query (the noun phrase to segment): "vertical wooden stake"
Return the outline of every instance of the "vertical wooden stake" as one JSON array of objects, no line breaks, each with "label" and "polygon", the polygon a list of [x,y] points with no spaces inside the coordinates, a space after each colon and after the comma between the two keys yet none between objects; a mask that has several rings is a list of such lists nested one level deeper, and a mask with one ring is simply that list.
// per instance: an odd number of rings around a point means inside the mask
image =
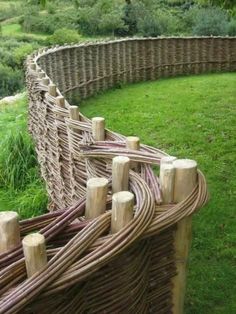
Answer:
[{"label": "vertical wooden stake", "polygon": [[164,204],[169,204],[173,202],[174,190],[174,186],[175,170],[174,166],[172,164],[164,163],[162,162],[160,165],[160,184],[162,195],[162,199]]},{"label": "vertical wooden stake", "polygon": [[57,96],[56,99],[56,103],[59,107],[64,108],[65,108],[65,100],[63,96]]},{"label": "vertical wooden stake", "polygon": [[17,212],[6,211],[4,212],[0,212],[0,254],[4,253],[16,247],[20,244],[20,231],[18,219],[19,218]]},{"label": "vertical wooden stake", "polygon": [[133,218],[134,197],[135,196],[131,193],[127,191],[122,191],[117,193],[113,194],[112,199],[112,207],[111,228],[111,233],[114,233],[113,234],[117,232],[129,223]]},{"label": "vertical wooden stake", "polygon": [[47,258],[45,240],[44,236],[38,233],[34,233],[26,236],[22,241],[23,248],[25,259],[26,268],[27,272],[28,278],[40,271],[47,265]]},{"label": "vertical wooden stake", "polygon": [[50,82],[49,78],[43,78],[41,81],[43,85],[44,85],[48,86]]},{"label": "vertical wooden stake", "polygon": [[117,156],[113,158],[112,167],[112,189],[113,193],[116,193],[122,191],[126,191],[128,190],[129,176],[130,160],[128,157],[122,156]]},{"label": "vertical wooden stake", "polygon": [[32,62],[30,64],[30,68],[35,71],[36,69],[36,63]]},{"label": "vertical wooden stake", "polygon": [[[69,109],[69,115],[72,120],[74,120],[79,121],[80,119],[79,111],[79,107],[75,106],[70,106]],[[76,128],[72,128],[73,131],[78,134],[80,133],[80,130]]]},{"label": "vertical wooden stake", "polygon": [[38,77],[42,79],[43,78],[46,76],[45,72],[42,71],[38,73]]},{"label": "vertical wooden stake", "polygon": [[96,142],[97,141],[104,141],[105,139],[105,119],[101,117],[95,117],[93,118],[92,119],[92,134]]},{"label": "vertical wooden stake", "polygon": [[131,150],[139,150],[140,148],[140,141],[139,137],[133,136],[128,136],[130,137],[126,137],[126,147]]},{"label": "vertical wooden stake", "polygon": [[49,90],[48,91],[51,96],[56,97],[57,94],[56,89],[56,85],[52,83],[50,84],[49,85]]},{"label": "vertical wooden stake", "polygon": [[[175,233],[175,238],[174,242],[176,259],[177,275],[173,279],[173,314],[182,314],[184,310],[184,301],[186,286],[186,281],[187,261],[190,247],[191,243],[192,231],[192,217],[190,216],[183,219],[177,223],[177,229]],[[196,161],[192,160],[185,159],[173,161],[173,165],[175,169],[174,199],[174,202],[177,203],[183,201],[193,190],[197,183],[197,165]]]},{"label": "vertical wooden stake", "polygon": [[70,106],[69,109],[69,113],[70,117],[72,120],[76,120],[79,121],[80,119],[79,111],[79,107],[77,106]]},{"label": "vertical wooden stake", "polygon": [[[131,150],[139,150],[140,148],[140,141],[139,137],[133,136],[128,136],[130,137],[126,137],[126,148],[130,149]],[[138,163],[133,161],[131,161],[131,165],[130,167],[134,170],[138,171]]]},{"label": "vertical wooden stake", "polygon": [[85,212],[85,214],[86,218],[91,219],[91,218],[95,218],[104,213],[106,209],[106,205],[108,189],[108,180],[105,178],[92,178],[87,181],[86,207]]}]

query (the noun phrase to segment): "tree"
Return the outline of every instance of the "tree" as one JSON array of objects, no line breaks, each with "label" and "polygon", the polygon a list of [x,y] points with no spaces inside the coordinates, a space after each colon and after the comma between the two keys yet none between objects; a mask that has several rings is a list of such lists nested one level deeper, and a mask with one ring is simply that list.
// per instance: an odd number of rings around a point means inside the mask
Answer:
[{"label": "tree", "polygon": [[229,10],[236,9],[236,4],[235,0],[197,0],[198,3],[202,5],[205,5],[218,6],[224,9]]},{"label": "tree", "polygon": [[28,5],[41,5],[39,6],[43,9],[45,9],[47,4],[47,0],[27,0],[26,3]]}]

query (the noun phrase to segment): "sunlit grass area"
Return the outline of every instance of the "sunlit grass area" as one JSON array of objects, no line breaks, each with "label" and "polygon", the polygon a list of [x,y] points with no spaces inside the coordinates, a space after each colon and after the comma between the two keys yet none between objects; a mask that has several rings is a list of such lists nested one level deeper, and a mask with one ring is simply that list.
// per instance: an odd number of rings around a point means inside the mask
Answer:
[{"label": "sunlit grass area", "polygon": [[48,35],[47,34],[39,33],[27,33],[23,31],[21,25],[17,23],[12,23],[14,24],[3,24],[2,27],[2,35],[4,36],[18,38],[22,37],[26,37],[37,40],[42,40],[46,39]]},{"label": "sunlit grass area", "polygon": [[82,112],[89,117],[102,116],[106,118],[106,125],[113,130],[127,135],[136,135],[140,137],[141,142],[161,148],[170,154],[182,158],[191,158],[197,160],[200,168],[206,176],[211,196],[209,204],[194,216],[192,249],[190,259],[186,305],[186,314],[229,314],[236,313],[236,226],[236,212],[235,207],[236,181],[235,177],[236,169],[235,161],[236,153],[235,149],[236,119],[236,73],[229,73],[168,79],[131,85],[99,95],[83,102],[80,107]]}]

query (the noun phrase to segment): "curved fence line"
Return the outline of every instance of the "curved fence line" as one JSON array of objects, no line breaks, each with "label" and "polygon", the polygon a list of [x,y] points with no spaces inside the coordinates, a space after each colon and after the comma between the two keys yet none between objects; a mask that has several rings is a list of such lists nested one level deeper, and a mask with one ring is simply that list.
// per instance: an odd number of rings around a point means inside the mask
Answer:
[{"label": "curved fence line", "polygon": [[70,98],[74,96],[75,91],[80,98],[85,98],[91,96],[100,91],[122,84],[150,80],[154,80],[165,77],[172,77],[180,75],[193,74],[197,74],[209,72],[236,71],[236,42],[235,37],[211,37],[199,38],[196,37],[192,38],[169,38],[123,39],[114,41],[85,43],[73,46],[67,46],[60,48],[50,49],[36,57],[38,64],[58,87],[63,94]]},{"label": "curved fence line", "polygon": [[[112,41],[84,43],[72,46],[56,47],[44,50],[42,49],[29,59],[27,65],[27,78],[30,104],[29,109],[30,117],[29,121],[30,127],[37,144],[37,152],[43,176],[47,183],[48,191],[55,208],[61,208],[72,204],[72,199],[83,196],[85,183],[79,182],[78,162],[70,157],[73,146],[69,147],[70,128],[68,128],[69,108],[68,101],[63,108],[54,105],[55,99],[50,93],[46,93],[49,89],[47,85],[53,82],[58,88],[55,95],[64,95],[69,100],[73,101],[85,98],[122,83],[138,82],[172,76],[236,70],[236,37],[211,37],[195,38],[168,38],[124,39]],[[84,123],[90,123],[84,116]],[[50,82],[44,78],[49,76]],[[30,66],[33,62],[33,71]]]},{"label": "curved fence line", "polygon": [[[87,43],[71,46],[55,47],[41,50],[28,58],[26,76],[29,95],[29,129],[34,138],[42,176],[46,183],[51,202],[50,209],[55,211],[20,223],[20,231],[15,248],[2,253],[0,240],[0,314],[42,312],[49,313],[182,313],[185,277],[191,227],[191,215],[207,202],[208,196],[205,179],[194,161],[178,160],[155,148],[144,145],[139,145],[138,138],[126,138],[105,128],[103,119],[99,118],[89,120],[79,112],[79,108],[70,104],[120,84],[157,79],[163,77],[219,71],[236,71],[236,38],[211,38],[169,38],[125,39],[112,41]],[[130,205],[132,217],[114,234],[111,225],[117,219],[114,201],[114,162],[114,156],[123,156],[123,160],[129,160],[131,168],[124,177],[135,200],[135,206]],[[26,280],[26,270],[34,263],[25,263],[26,255],[18,239],[34,231],[39,231],[46,238],[43,255],[48,257],[48,263],[44,258],[42,270]],[[104,213],[95,217],[86,215],[88,194],[87,179],[102,176],[107,184],[108,194],[104,193]],[[99,209],[96,193],[90,199],[93,209]],[[155,175],[152,166],[160,164],[160,178]],[[27,246],[27,255],[30,250]]]}]

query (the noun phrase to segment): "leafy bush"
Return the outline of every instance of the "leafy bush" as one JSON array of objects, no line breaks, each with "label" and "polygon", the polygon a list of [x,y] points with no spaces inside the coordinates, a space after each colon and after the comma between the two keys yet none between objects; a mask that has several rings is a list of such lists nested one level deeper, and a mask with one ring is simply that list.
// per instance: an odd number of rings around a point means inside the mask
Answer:
[{"label": "leafy bush", "polygon": [[236,36],[236,19],[233,19],[229,22],[228,27],[228,35],[232,36]]},{"label": "leafy bush", "polygon": [[23,7],[22,9],[22,4],[17,2],[8,4],[6,1],[6,5],[1,8],[0,9],[0,22],[4,21],[5,20],[13,17],[18,16],[22,13]]},{"label": "leafy bush", "polygon": [[79,13],[78,21],[79,25],[79,28],[80,32],[86,35],[94,35],[99,34],[99,30],[98,26],[100,19],[98,12],[94,8],[90,7],[92,8],[87,7],[89,8],[80,8],[78,13]]},{"label": "leafy bush", "polygon": [[62,28],[67,28],[72,29],[76,27],[77,19],[77,15],[75,10],[69,9],[62,11],[57,12],[54,14],[47,14],[39,13],[37,7],[31,7],[20,20],[22,27],[25,32],[29,32],[53,34],[57,29]]},{"label": "leafy bush", "polygon": [[56,12],[56,7],[54,3],[49,3],[51,2],[47,3],[46,8],[47,6],[47,12],[50,14],[55,14]]},{"label": "leafy bush", "polygon": [[10,50],[18,47],[22,44],[21,43],[17,38],[17,40],[13,38],[10,38],[2,37],[1,44],[1,48],[3,48],[7,50]]},{"label": "leafy bush", "polygon": [[29,43],[27,44],[25,44],[15,49],[13,53],[13,57],[15,61],[15,63],[19,66],[23,66],[23,63],[26,57],[34,51],[38,46],[39,45],[33,45]]},{"label": "leafy bush", "polygon": [[123,18],[124,14],[123,7],[125,6],[121,3],[116,1],[106,1],[102,0],[96,1],[92,0],[87,2],[80,2],[80,6],[78,9],[78,19],[79,29],[81,33],[88,35],[99,35],[114,34],[116,30],[126,29],[125,23]]},{"label": "leafy bush", "polygon": [[174,34],[177,32],[178,26],[178,22],[176,18],[172,15],[169,12],[159,10],[154,13],[150,12],[148,12],[138,19],[137,24],[137,28],[139,33],[144,36],[153,36],[165,35]]},{"label": "leafy bush", "polygon": [[114,36],[115,31],[119,29],[120,30],[125,29],[125,25],[123,19],[123,13],[118,7],[116,8],[115,8],[109,12],[103,15],[100,22],[99,23],[98,28],[100,33],[103,34],[113,34]]},{"label": "leafy bush", "polygon": [[10,67],[6,65],[0,64],[0,97],[11,95],[20,90],[23,86],[23,76],[21,71],[19,70],[14,70]]},{"label": "leafy bush", "polygon": [[0,59],[2,64],[9,66],[13,68],[17,66],[16,65],[12,52],[13,51],[21,45],[22,43],[14,39],[11,39],[2,37],[2,39],[0,42]]},{"label": "leafy bush", "polygon": [[39,44],[35,42],[32,42],[32,40],[27,40],[27,41],[23,38],[17,40],[15,39],[11,39],[4,37],[0,42],[0,59],[2,64],[9,66],[13,68],[17,68],[21,67],[24,59],[31,52],[39,47]]},{"label": "leafy bush", "polygon": [[124,8],[124,13],[123,20],[126,27],[126,29],[124,33],[120,33],[120,35],[133,35],[137,33],[137,24],[136,9],[137,5],[135,5],[131,2],[129,3],[127,3]]},{"label": "leafy bush", "polygon": [[0,47],[0,59],[2,64],[12,67],[15,67],[16,65],[12,54],[11,51],[8,50],[2,47]]},{"label": "leafy bush", "polygon": [[64,28],[63,28],[56,30],[53,35],[52,35],[47,38],[47,42],[50,44],[54,45],[55,44],[63,45],[65,43],[74,43],[79,41],[80,40],[80,36],[76,30],[72,30]]},{"label": "leafy bush", "polygon": [[197,10],[193,20],[193,27],[192,31],[193,35],[208,36],[212,35],[217,36],[222,35],[226,35],[228,30],[228,18],[227,13],[219,8],[210,7],[208,8],[204,8]]},{"label": "leafy bush", "polygon": [[140,34],[144,36],[158,36],[162,34],[163,32],[162,27],[158,19],[152,14],[145,14],[143,18],[138,21],[137,25],[137,29]]}]

